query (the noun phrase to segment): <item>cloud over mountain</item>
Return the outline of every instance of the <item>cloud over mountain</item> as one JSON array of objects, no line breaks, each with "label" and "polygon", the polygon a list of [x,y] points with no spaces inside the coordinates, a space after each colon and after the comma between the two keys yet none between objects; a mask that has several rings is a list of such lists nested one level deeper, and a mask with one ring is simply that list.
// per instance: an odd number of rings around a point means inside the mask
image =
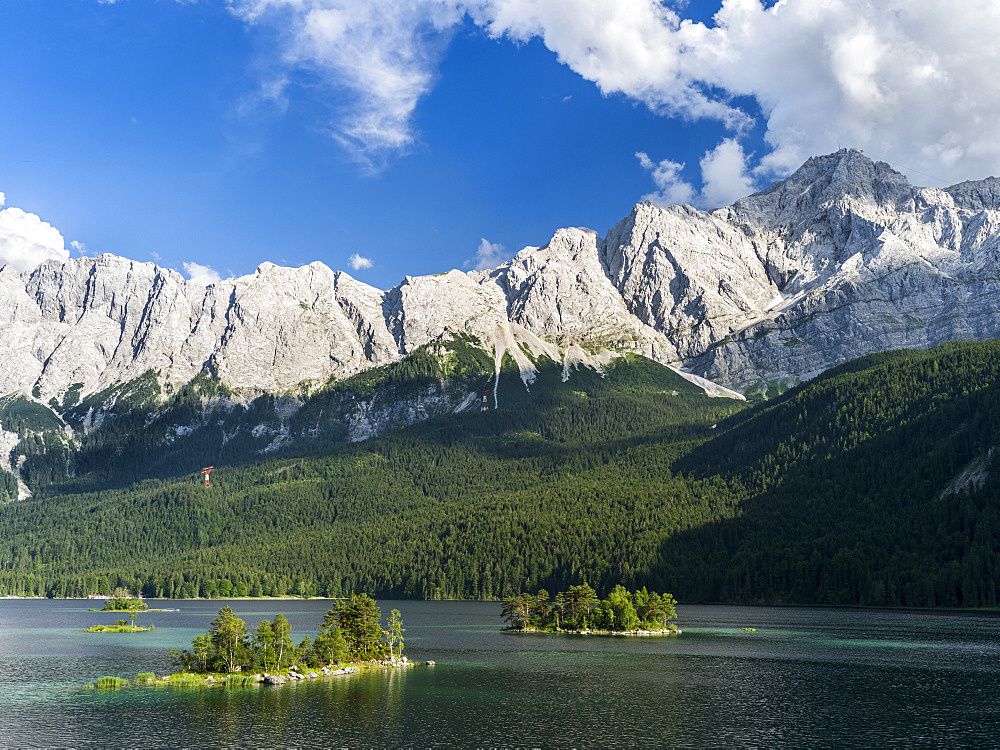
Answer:
[{"label": "cloud over mountain", "polygon": [[[1000,114],[1000,80],[996,77],[1000,6],[988,0],[945,2],[930,0],[841,0],[819,3],[803,0],[784,0],[767,7],[757,0],[724,0],[712,23],[692,22],[667,4],[653,0],[411,0],[404,2],[345,0],[234,0],[230,8],[248,23],[270,23],[282,33],[281,64],[316,75],[349,103],[336,111],[332,134],[360,159],[376,167],[387,156],[407,150],[414,140],[413,114],[420,99],[432,89],[439,61],[454,29],[467,18],[494,37],[523,42],[538,38],[566,65],[607,94],[623,94],[666,116],[716,120],[731,133],[706,155],[709,169],[702,190],[706,202],[724,202],[748,185],[750,169],[761,177],[786,174],[808,156],[851,144],[939,184],[1000,169],[1000,145],[991,125]],[[735,161],[739,138],[760,119],[769,149],[740,166]]]},{"label": "cloud over mountain", "polygon": [[[50,224],[41,220],[36,214],[26,212],[19,208],[11,207],[0,210],[0,266],[9,265],[19,271],[30,271],[46,260],[53,259],[63,262],[69,258],[69,253],[66,249],[64,239],[60,232]],[[0,208],[5,204],[6,196],[0,192]]]}]

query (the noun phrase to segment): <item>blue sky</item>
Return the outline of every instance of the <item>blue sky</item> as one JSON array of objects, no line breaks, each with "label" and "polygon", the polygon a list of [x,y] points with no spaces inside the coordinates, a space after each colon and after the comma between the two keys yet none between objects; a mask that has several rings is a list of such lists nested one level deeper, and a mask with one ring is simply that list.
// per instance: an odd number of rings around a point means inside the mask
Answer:
[{"label": "blue sky", "polygon": [[499,262],[526,245],[541,245],[561,226],[587,226],[603,233],[645,196],[712,209],[784,175],[808,156],[854,145],[908,173],[915,183],[941,185],[1000,172],[996,39],[1000,19],[993,3],[786,1],[766,7],[754,1],[666,3],[649,0],[409,0],[262,0],[7,1],[0,6],[0,260],[28,268],[44,258],[109,252],[178,269],[199,281],[249,273],[263,260],[295,266],[318,260],[383,289],[413,275]]}]

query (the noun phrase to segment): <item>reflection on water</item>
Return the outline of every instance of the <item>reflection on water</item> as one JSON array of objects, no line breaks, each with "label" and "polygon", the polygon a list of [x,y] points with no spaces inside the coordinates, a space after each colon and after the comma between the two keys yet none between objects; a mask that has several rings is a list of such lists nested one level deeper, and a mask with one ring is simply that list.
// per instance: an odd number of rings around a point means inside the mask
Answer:
[{"label": "reflection on water", "polygon": [[[0,745],[94,746],[160,745],[177,746],[369,745],[596,746],[646,745],[707,746],[786,745],[989,744],[1000,734],[1000,618],[990,614],[735,607],[679,607],[682,637],[638,639],[532,635],[501,632],[497,603],[413,602],[382,603],[402,610],[407,630],[407,652],[413,660],[436,659],[437,666],[322,679],[273,688],[84,690],[83,685],[106,673],[130,677],[141,671],[168,672],[170,647],[185,645],[213,619],[222,602],[183,602],[182,612],[146,615],[157,629],[140,635],[81,633],[81,629],[107,616],[88,612],[86,602],[2,601],[0,611]],[[288,615],[296,640],[315,631],[329,602],[236,602],[230,604],[251,625],[280,611]]]}]

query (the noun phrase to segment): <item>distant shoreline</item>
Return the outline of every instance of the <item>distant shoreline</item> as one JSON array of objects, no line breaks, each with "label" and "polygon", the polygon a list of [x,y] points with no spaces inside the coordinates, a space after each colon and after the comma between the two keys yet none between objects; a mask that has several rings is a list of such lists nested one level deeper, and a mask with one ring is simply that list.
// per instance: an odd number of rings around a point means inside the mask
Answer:
[{"label": "distant shoreline", "polygon": [[[742,607],[759,609],[770,608],[803,608],[814,609],[913,612],[936,612],[949,613],[960,612],[997,614],[1000,610],[1000,606],[990,607],[946,607],[940,606],[926,607],[847,604],[831,604],[757,603],[751,604],[723,602],[696,602],[685,602],[684,606],[733,607]],[[185,599],[166,597],[150,597],[151,600],[178,602],[191,601],[323,601],[341,599],[342,597],[307,596],[264,597],[231,597],[221,598],[190,597]],[[96,601],[85,597],[59,597],[3,595],[0,600]],[[500,599],[450,599],[386,599],[392,601],[435,602],[500,603]]]}]

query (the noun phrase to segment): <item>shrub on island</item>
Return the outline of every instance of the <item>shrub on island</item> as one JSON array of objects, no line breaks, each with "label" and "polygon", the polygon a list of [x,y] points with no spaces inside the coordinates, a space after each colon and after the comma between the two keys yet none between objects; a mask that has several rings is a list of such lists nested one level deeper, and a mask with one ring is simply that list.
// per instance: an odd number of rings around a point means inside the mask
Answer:
[{"label": "shrub on island", "polygon": [[87,687],[95,687],[99,689],[116,689],[128,685],[129,680],[114,676],[106,676],[100,678],[92,685]]}]

